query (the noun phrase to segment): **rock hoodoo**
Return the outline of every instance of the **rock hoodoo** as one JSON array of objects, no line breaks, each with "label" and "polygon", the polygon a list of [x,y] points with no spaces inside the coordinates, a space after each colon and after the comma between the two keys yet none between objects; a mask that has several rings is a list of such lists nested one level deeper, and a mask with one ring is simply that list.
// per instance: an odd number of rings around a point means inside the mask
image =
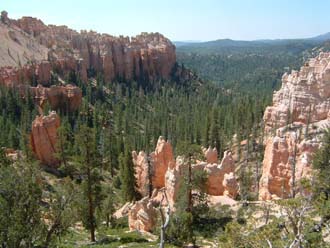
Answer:
[{"label": "rock hoodoo", "polygon": [[132,153],[134,168],[135,169],[136,187],[137,191],[143,196],[147,196],[149,192],[149,188],[148,187],[150,182],[149,177],[149,173],[151,172],[148,172],[149,168],[147,155],[145,152],[141,151],[137,154],[134,150]]},{"label": "rock hoodoo", "polygon": [[165,138],[161,136],[158,140],[156,148],[154,152],[150,154],[152,163],[152,184],[154,188],[163,188],[165,185],[165,177],[166,171],[167,171],[169,167],[171,169],[175,167],[175,162],[173,154],[173,152],[171,144],[164,139]]},{"label": "rock hoodoo", "polygon": [[[275,198],[285,198],[291,196],[294,192],[300,194],[299,180],[310,176],[312,158],[313,154],[319,147],[323,131],[330,126],[330,53],[321,53],[315,58],[311,59],[298,71],[294,71],[290,74],[284,74],[282,81],[282,86],[280,90],[274,93],[273,100],[273,106],[267,108],[264,115],[265,131],[267,138],[263,166],[263,172],[260,182],[259,198],[262,200],[269,200]],[[295,166],[295,177],[293,177],[293,166]]]},{"label": "rock hoodoo", "polygon": [[59,162],[57,158],[55,158],[55,154],[57,151],[56,143],[57,141],[57,130],[60,125],[60,119],[58,115],[54,111],[49,113],[49,115],[45,116],[37,116],[35,120],[34,120],[32,124],[31,139],[31,146],[33,151],[38,159],[41,163],[51,167],[55,167]]},{"label": "rock hoodoo", "polygon": [[[148,173],[148,164],[147,155],[142,151],[138,154],[135,152],[132,153],[134,166],[135,166],[135,175],[137,183],[137,189],[143,196],[147,196],[149,178],[149,174],[151,171],[152,185],[152,189],[160,189],[164,188],[170,203],[173,207],[184,173],[184,170],[187,169],[187,161],[185,161],[184,157],[178,156],[175,162],[171,144],[162,137],[159,137],[155,151],[150,154],[150,168]],[[200,162],[196,164],[192,164],[192,170],[204,170],[208,176],[206,188],[208,194],[217,196],[220,195],[224,195],[225,190],[227,196],[236,197],[238,190],[237,183],[234,175],[235,171],[235,164],[231,152],[226,151],[220,164],[214,163]],[[206,152],[206,158],[213,162],[218,159],[216,158],[217,151],[213,149],[209,148],[209,152]],[[209,154],[212,154],[212,159],[210,160]],[[228,173],[228,176],[225,178]]]},{"label": "rock hoodoo", "polygon": [[[135,175],[137,183],[137,189],[144,198],[140,201],[135,203],[128,212],[130,229],[135,230],[150,231],[154,228],[156,214],[154,206],[162,204],[161,199],[165,192],[171,209],[174,210],[181,183],[182,183],[188,167],[187,160],[182,156],[178,156],[175,161],[171,144],[162,137],[159,137],[155,151],[150,154],[150,169],[148,163],[148,155],[142,151],[138,153],[133,150],[132,154],[135,171]],[[239,188],[235,175],[235,166],[231,152],[226,151],[220,164],[216,164],[217,158],[217,151],[214,149],[204,149],[205,157],[211,163],[205,162],[200,162],[191,165],[192,171],[202,170],[206,172],[207,177],[206,192],[209,196],[221,196],[232,201],[237,196]],[[153,190],[151,197],[148,197],[150,177],[150,170],[152,173],[151,182]]]},{"label": "rock hoodoo", "polygon": [[[101,34],[91,31],[81,31],[80,33],[65,26],[45,25],[41,20],[31,17],[23,17],[17,20],[12,20],[8,18],[7,13],[3,11],[1,17],[3,27],[15,33],[24,32],[26,37],[18,36],[17,41],[17,46],[24,43],[20,41],[33,38],[37,46],[41,46],[41,50],[47,51],[47,57],[55,71],[63,76],[67,75],[73,72],[83,81],[87,82],[87,76],[95,76],[96,73],[100,72],[104,73],[104,77],[107,82],[114,80],[122,80],[151,81],[161,79],[170,79],[172,71],[176,62],[175,47],[169,40],[159,33],[142,33],[132,38],[120,36],[116,37],[106,34]],[[20,50],[24,49],[28,48],[23,46]],[[11,26],[5,25],[10,22]]]}]

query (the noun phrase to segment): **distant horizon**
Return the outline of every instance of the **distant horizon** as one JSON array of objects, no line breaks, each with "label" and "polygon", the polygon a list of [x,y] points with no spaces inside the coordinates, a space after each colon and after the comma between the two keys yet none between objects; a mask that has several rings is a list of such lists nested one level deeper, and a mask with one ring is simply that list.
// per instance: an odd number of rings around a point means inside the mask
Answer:
[{"label": "distant horizon", "polygon": [[202,2],[193,2],[186,0],[177,1],[169,0],[165,2],[154,0],[123,0],[119,1],[109,0],[98,0],[92,5],[86,0],[73,0],[69,1],[59,0],[52,2],[37,0],[22,1],[18,0],[5,0],[0,9],[8,11],[9,18],[16,19],[26,16],[36,17],[46,24],[65,25],[75,30],[91,30],[116,36],[122,35],[131,37],[144,32],[159,32],[174,42],[203,42],[226,39],[245,41],[288,39],[305,39],[328,33],[329,29],[330,17],[327,12],[330,7],[330,2],[319,0],[310,1],[306,0],[271,0],[267,1],[259,0],[252,0],[248,1],[238,0],[227,1],[223,0],[206,0]]}]

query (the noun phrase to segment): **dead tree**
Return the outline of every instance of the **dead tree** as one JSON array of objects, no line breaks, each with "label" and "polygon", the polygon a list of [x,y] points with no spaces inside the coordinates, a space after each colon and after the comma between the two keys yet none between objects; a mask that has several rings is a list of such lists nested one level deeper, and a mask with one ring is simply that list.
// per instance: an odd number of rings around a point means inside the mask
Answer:
[{"label": "dead tree", "polygon": [[[160,200],[159,212],[160,210],[161,220],[161,228],[160,243],[159,247],[162,248],[166,247],[165,246],[165,232],[167,227],[168,227],[170,219],[170,205],[165,191],[163,191],[163,194],[161,202]],[[163,211],[162,206],[162,204],[165,199],[167,207],[166,205],[165,211]]]}]

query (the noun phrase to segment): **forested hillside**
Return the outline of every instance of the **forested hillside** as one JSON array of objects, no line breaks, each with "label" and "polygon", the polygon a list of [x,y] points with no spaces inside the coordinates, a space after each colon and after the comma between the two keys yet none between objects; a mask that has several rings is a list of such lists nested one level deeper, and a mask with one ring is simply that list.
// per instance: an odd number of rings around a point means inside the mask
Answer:
[{"label": "forested hillside", "polygon": [[[47,25],[35,18],[10,19],[7,12],[2,11],[0,23],[1,40],[0,95],[0,246],[5,248],[18,247],[154,247],[159,245],[165,247],[267,247],[323,247],[327,241],[322,236],[329,219],[329,170],[329,135],[324,131],[329,125],[329,97],[330,53],[324,53],[330,46],[322,40],[283,40],[254,42],[223,40],[213,42],[183,45],[177,48],[165,37],[158,33],[143,33],[134,37],[116,37],[91,31],[78,32],[65,26]],[[315,175],[316,187],[312,167],[323,173]]]}]

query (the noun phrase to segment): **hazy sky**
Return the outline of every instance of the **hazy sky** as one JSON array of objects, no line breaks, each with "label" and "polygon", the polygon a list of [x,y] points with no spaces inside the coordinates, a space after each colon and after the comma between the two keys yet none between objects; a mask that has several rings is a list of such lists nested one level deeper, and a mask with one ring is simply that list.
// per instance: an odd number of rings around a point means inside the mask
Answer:
[{"label": "hazy sky", "polygon": [[310,37],[330,31],[330,0],[54,0],[1,0],[0,8],[8,11],[10,18],[17,18],[24,16],[32,16],[40,18],[47,24],[64,24],[76,30],[89,29],[114,35],[127,35],[132,36],[144,31],[151,32],[160,32],[172,40],[212,40],[226,38],[250,40],[255,39],[278,38],[297,38]]}]

